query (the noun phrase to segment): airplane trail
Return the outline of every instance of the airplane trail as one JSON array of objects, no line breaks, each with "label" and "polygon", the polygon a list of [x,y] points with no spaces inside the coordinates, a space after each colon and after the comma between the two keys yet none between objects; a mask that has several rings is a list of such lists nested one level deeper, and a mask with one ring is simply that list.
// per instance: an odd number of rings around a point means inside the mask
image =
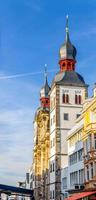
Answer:
[{"label": "airplane trail", "polygon": [[[0,80],[11,79],[24,77],[37,75],[40,74],[44,74],[44,71],[41,71],[37,72],[23,73],[19,74],[7,75],[0,76]],[[57,70],[49,70],[48,73],[54,72]]]}]

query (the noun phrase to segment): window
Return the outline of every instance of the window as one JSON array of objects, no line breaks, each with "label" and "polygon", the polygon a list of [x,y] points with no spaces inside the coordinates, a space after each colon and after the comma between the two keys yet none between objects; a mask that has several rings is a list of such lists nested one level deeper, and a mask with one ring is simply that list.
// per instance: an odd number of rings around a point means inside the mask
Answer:
[{"label": "window", "polygon": [[55,123],[55,114],[53,117],[53,123]]},{"label": "window", "polygon": [[50,191],[50,199],[52,199],[52,191]]},{"label": "window", "polygon": [[65,178],[62,178],[62,185],[63,189],[66,189],[67,187],[67,177],[63,177]]},{"label": "window", "polygon": [[90,163],[91,169],[91,180],[93,177],[93,163]]},{"label": "window", "polygon": [[54,162],[53,164],[53,172],[54,170]]},{"label": "window", "polygon": [[50,165],[50,173],[55,171],[55,163],[53,161]]},{"label": "window", "polygon": [[75,94],[75,104],[81,104],[81,95],[79,95]]},{"label": "window", "polygon": [[32,182],[30,182],[30,189],[32,189]]},{"label": "window", "polygon": [[69,96],[70,95],[66,94],[66,103],[69,103]]},{"label": "window", "polygon": [[82,114],[77,114],[76,117],[77,118]]},{"label": "window", "polygon": [[79,184],[83,184],[84,182],[84,170],[82,169],[80,170],[79,171]]},{"label": "window", "polygon": [[94,134],[94,147],[96,150],[96,134]]},{"label": "window", "polygon": [[52,172],[52,164],[50,164],[50,172]]},{"label": "window", "polygon": [[87,182],[89,179],[89,166],[86,166],[86,170],[87,178]]},{"label": "window", "polygon": [[68,113],[64,113],[64,120],[68,120],[69,116],[68,118]]},{"label": "window", "polygon": [[75,164],[77,161],[77,152],[73,153],[73,154],[69,156],[69,160],[70,164],[71,165]]},{"label": "window", "polygon": [[63,94],[62,98],[62,102],[65,103],[65,94]]},{"label": "window", "polygon": [[26,173],[26,181],[29,185],[29,173]]},{"label": "window", "polygon": [[82,149],[78,151],[78,161],[82,161],[83,157],[83,149]]},{"label": "window", "polygon": [[76,171],[71,173],[70,174],[70,185],[72,186],[78,184],[78,172]]},{"label": "window", "polygon": [[65,94],[65,92],[62,96],[62,102],[65,103],[69,103],[69,94]]},{"label": "window", "polygon": [[54,193],[55,193],[53,189],[53,199],[55,198],[55,194]]}]

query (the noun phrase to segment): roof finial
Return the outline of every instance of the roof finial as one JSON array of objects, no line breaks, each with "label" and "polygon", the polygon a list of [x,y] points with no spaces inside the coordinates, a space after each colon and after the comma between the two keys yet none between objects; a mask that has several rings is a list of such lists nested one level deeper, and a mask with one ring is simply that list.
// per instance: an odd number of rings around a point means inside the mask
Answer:
[{"label": "roof finial", "polygon": [[44,78],[45,76],[44,81],[46,84],[47,78],[47,64],[45,64],[44,69]]},{"label": "roof finial", "polygon": [[69,17],[70,16],[66,15],[66,41],[70,40],[69,39],[69,32],[68,21]]}]

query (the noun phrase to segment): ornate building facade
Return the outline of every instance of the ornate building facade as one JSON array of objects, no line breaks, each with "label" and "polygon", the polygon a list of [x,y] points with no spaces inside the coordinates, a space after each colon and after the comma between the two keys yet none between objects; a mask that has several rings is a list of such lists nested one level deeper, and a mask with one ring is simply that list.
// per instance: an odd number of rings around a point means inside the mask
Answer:
[{"label": "ornate building facade", "polygon": [[41,105],[37,110],[34,121],[34,142],[33,165],[33,187],[35,195],[36,200],[47,200],[51,199],[60,200],[62,193],[62,181],[64,169],[68,166],[68,147],[67,143],[68,131],[72,128],[75,123],[76,118],[79,116],[84,102],[87,97],[87,89],[88,87],[85,82],[82,76],[75,71],[76,60],[76,56],[77,52],[76,49],[70,40],[69,33],[68,22],[68,18],[67,16],[66,27],[66,36],[65,41],[60,48],[59,53],[59,66],[60,70],[55,76],[50,88],[48,84],[47,79],[46,80],[45,86],[41,89],[40,93],[40,97]]},{"label": "ornate building facade", "polygon": [[89,99],[89,101],[86,105],[83,111],[84,123],[84,129],[83,138],[84,154],[84,162],[85,178],[85,188],[88,189],[96,189],[96,86],[95,84],[94,93],[93,97]]},{"label": "ornate building facade", "polygon": [[34,141],[33,160],[33,175],[32,173],[33,179],[33,183],[34,195],[36,200],[45,199],[47,200],[48,198],[48,182],[49,162],[49,145],[50,141],[49,136],[49,106],[50,102],[48,92],[49,94],[50,88],[48,84],[47,79],[46,77],[46,81],[44,87],[41,89],[40,94],[40,99],[41,105],[37,110],[35,115],[34,124]]}]

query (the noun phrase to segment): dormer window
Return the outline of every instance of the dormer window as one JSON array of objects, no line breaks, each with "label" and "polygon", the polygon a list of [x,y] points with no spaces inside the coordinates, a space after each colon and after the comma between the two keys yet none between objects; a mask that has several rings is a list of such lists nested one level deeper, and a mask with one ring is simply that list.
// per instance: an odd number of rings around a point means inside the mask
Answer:
[{"label": "dormer window", "polygon": [[69,94],[64,93],[62,96],[62,102],[65,103],[69,103]]}]

